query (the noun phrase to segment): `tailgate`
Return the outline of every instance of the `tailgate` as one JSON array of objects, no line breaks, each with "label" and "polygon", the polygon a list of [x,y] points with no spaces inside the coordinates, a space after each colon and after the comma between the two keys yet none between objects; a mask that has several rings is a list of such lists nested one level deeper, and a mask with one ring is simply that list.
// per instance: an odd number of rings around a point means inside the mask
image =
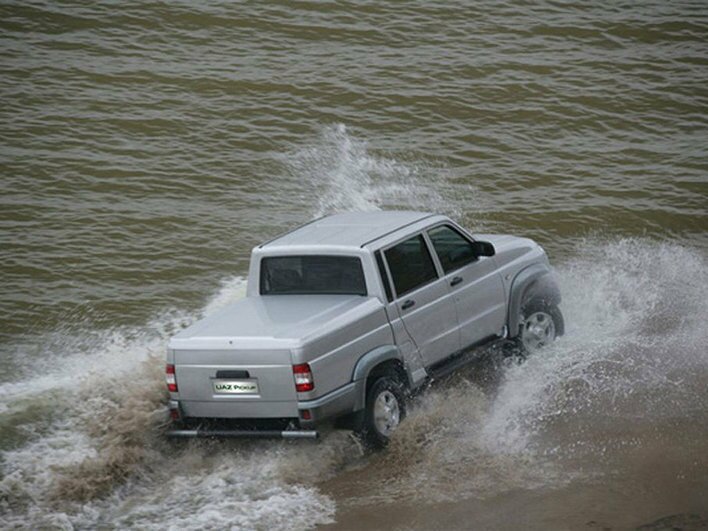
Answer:
[{"label": "tailgate", "polygon": [[297,398],[292,369],[290,350],[176,350],[174,354],[176,378],[179,391],[178,395],[184,414],[189,417],[239,418],[297,417]]}]

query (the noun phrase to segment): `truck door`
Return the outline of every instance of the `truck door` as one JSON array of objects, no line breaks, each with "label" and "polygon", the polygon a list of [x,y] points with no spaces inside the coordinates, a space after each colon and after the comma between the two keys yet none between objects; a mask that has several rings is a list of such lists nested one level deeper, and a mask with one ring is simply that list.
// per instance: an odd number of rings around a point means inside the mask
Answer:
[{"label": "truck door", "polygon": [[445,280],[439,277],[427,244],[423,236],[419,234],[389,248],[383,252],[392,277],[395,291],[394,303],[406,329],[418,348],[426,367],[443,359],[461,348],[455,303]]},{"label": "truck door", "polygon": [[460,339],[463,348],[500,333],[506,321],[506,309],[504,289],[493,258],[476,256],[467,237],[450,225],[441,225],[428,230],[428,234],[444,272],[443,281],[450,287],[454,297],[460,329]]}]

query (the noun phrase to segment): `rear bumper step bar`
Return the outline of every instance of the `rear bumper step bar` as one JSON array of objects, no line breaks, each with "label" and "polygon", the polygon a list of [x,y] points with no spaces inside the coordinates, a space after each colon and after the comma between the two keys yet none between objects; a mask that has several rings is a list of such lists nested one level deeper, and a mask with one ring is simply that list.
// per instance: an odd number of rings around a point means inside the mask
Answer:
[{"label": "rear bumper step bar", "polygon": [[318,431],[309,430],[220,430],[197,429],[193,430],[172,430],[167,432],[167,437],[180,438],[271,438],[294,439],[316,439],[319,435]]}]

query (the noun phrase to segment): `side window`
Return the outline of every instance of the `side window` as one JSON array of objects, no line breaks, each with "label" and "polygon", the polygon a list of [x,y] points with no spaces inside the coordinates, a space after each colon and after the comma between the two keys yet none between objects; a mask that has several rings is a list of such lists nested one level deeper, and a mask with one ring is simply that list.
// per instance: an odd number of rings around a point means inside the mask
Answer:
[{"label": "side window", "polygon": [[417,235],[385,251],[385,255],[393,280],[397,295],[401,296],[437,278],[437,274],[431,257],[422,235]]},{"label": "side window", "polygon": [[446,274],[462,267],[476,260],[476,256],[469,240],[450,226],[444,225],[431,229],[428,233],[436,253]]}]

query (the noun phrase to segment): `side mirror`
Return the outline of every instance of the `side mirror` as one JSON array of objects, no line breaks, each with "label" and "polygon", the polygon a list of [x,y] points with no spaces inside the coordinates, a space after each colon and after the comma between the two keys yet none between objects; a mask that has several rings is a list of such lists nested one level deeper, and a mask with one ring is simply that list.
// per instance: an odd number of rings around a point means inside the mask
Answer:
[{"label": "side mirror", "polygon": [[477,257],[482,256],[486,256],[490,257],[495,255],[495,248],[491,243],[483,241],[475,241],[471,243],[472,249],[474,253]]}]

